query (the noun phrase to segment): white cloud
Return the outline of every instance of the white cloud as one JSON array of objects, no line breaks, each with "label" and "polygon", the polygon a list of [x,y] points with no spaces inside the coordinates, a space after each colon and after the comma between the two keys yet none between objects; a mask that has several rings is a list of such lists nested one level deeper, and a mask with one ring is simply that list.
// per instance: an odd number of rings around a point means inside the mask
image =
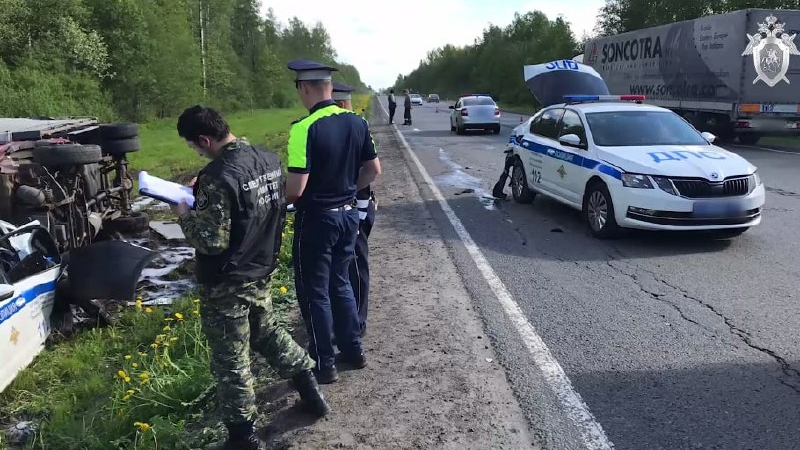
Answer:
[{"label": "white cloud", "polygon": [[557,2],[550,0],[505,0],[492,3],[488,0],[357,0],[342,2],[311,0],[262,0],[264,13],[270,6],[279,20],[285,24],[294,15],[311,27],[319,20],[331,36],[332,45],[338,52],[339,60],[353,65],[359,70],[362,80],[374,88],[386,87],[393,84],[398,74],[407,74],[416,67],[429,51],[449,43],[460,46],[473,43],[490,23],[503,27],[511,23],[514,12],[542,11],[552,20],[561,14],[571,25],[572,31],[579,40],[584,32],[590,33],[595,24],[597,11],[604,4],[604,0],[564,0]]}]

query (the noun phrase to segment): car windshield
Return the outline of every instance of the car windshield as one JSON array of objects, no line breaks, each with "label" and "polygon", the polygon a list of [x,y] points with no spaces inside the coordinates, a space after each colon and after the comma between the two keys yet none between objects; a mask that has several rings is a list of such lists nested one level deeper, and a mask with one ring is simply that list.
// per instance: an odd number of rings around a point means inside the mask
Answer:
[{"label": "car windshield", "polygon": [[469,97],[463,99],[464,106],[472,106],[479,105],[494,106],[495,102],[489,97]]},{"label": "car windshield", "polygon": [[418,98],[421,96],[418,94],[410,94],[410,97],[414,98]]},{"label": "car windshield", "polygon": [[598,146],[645,146],[668,145],[709,145],[697,130],[676,114],[668,111],[613,111],[611,112],[597,112],[585,114],[588,125],[593,137],[594,143]]}]

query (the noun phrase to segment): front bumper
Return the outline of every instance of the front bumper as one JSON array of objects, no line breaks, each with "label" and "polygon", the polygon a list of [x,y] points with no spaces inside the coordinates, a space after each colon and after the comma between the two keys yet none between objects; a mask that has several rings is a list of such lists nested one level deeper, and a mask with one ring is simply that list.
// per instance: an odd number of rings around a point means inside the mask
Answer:
[{"label": "front bumper", "polygon": [[[692,199],[676,196],[658,189],[639,189],[616,186],[612,193],[616,222],[622,227],[651,230],[710,230],[731,228],[750,227],[760,224],[762,211],[765,200],[765,191],[763,183],[744,196],[716,198],[712,199]],[[702,213],[695,212],[696,204],[704,204],[709,212],[718,209],[723,211]]]}]

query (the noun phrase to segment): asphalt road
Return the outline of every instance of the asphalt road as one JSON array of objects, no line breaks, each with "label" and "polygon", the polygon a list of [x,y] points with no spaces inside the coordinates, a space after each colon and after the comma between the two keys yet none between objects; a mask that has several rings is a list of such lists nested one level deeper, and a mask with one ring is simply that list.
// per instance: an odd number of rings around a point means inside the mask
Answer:
[{"label": "asphalt road", "polygon": [[[489,194],[502,169],[504,143],[521,116],[503,112],[501,135],[475,133],[459,136],[449,131],[447,102],[413,107],[413,126],[398,126],[414,152],[493,269],[568,376],[573,386],[616,449],[787,449],[800,447],[800,310],[798,286],[800,245],[797,238],[800,198],[800,154],[730,147],[757,165],[768,191],[763,223],[732,241],[711,241],[678,234],[636,232],[615,241],[601,241],[591,237],[577,212],[539,196],[531,206],[493,200]],[[548,390],[531,355],[443,213],[434,213],[453,256],[520,402],[534,431],[548,449],[580,449],[579,433],[564,413],[563,400]],[[398,108],[394,122],[402,124],[402,108]]]}]

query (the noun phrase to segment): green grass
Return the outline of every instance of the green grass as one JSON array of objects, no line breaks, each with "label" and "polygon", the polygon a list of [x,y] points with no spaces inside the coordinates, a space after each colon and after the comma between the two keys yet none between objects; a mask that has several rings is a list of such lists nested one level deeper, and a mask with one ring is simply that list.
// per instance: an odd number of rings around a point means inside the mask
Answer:
[{"label": "green grass", "polygon": [[799,150],[800,152],[800,138],[794,137],[765,137],[761,139],[756,145],[763,146],[770,146],[787,147]]},{"label": "green grass", "polygon": [[[22,420],[32,420],[40,426],[27,448],[69,450],[149,449],[201,449],[225,435],[212,412],[213,401],[208,349],[201,328],[193,293],[187,293],[187,297],[171,306],[162,308],[128,308],[114,327],[82,331],[75,338],[47,347],[0,396],[0,424],[12,424]],[[176,135],[174,118],[141,126],[142,150],[130,155],[132,170],[147,170],[155,175],[171,179],[191,178],[207,161],[196,154]],[[227,116],[234,135],[247,137],[255,144],[266,145],[285,160],[287,133],[292,121],[306,114],[303,109],[248,111]],[[290,265],[292,231],[290,214],[278,266],[273,277],[273,298],[279,321],[291,329],[288,313],[296,307],[292,269]],[[270,369],[259,374],[258,389],[266,389],[275,375]],[[0,450],[8,447],[5,438],[0,432]],[[174,313],[181,313],[181,321]]]},{"label": "green grass", "polygon": [[[165,119],[140,126],[142,150],[128,155],[132,170],[146,170],[153,175],[165,178],[183,178],[190,174],[189,179],[208,162],[186,145],[182,138],[177,135],[175,119]],[[237,113],[226,116],[234,135],[248,138],[253,144],[264,145],[279,154],[285,163],[288,132],[291,122],[307,114],[304,109],[259,110]]]}]

